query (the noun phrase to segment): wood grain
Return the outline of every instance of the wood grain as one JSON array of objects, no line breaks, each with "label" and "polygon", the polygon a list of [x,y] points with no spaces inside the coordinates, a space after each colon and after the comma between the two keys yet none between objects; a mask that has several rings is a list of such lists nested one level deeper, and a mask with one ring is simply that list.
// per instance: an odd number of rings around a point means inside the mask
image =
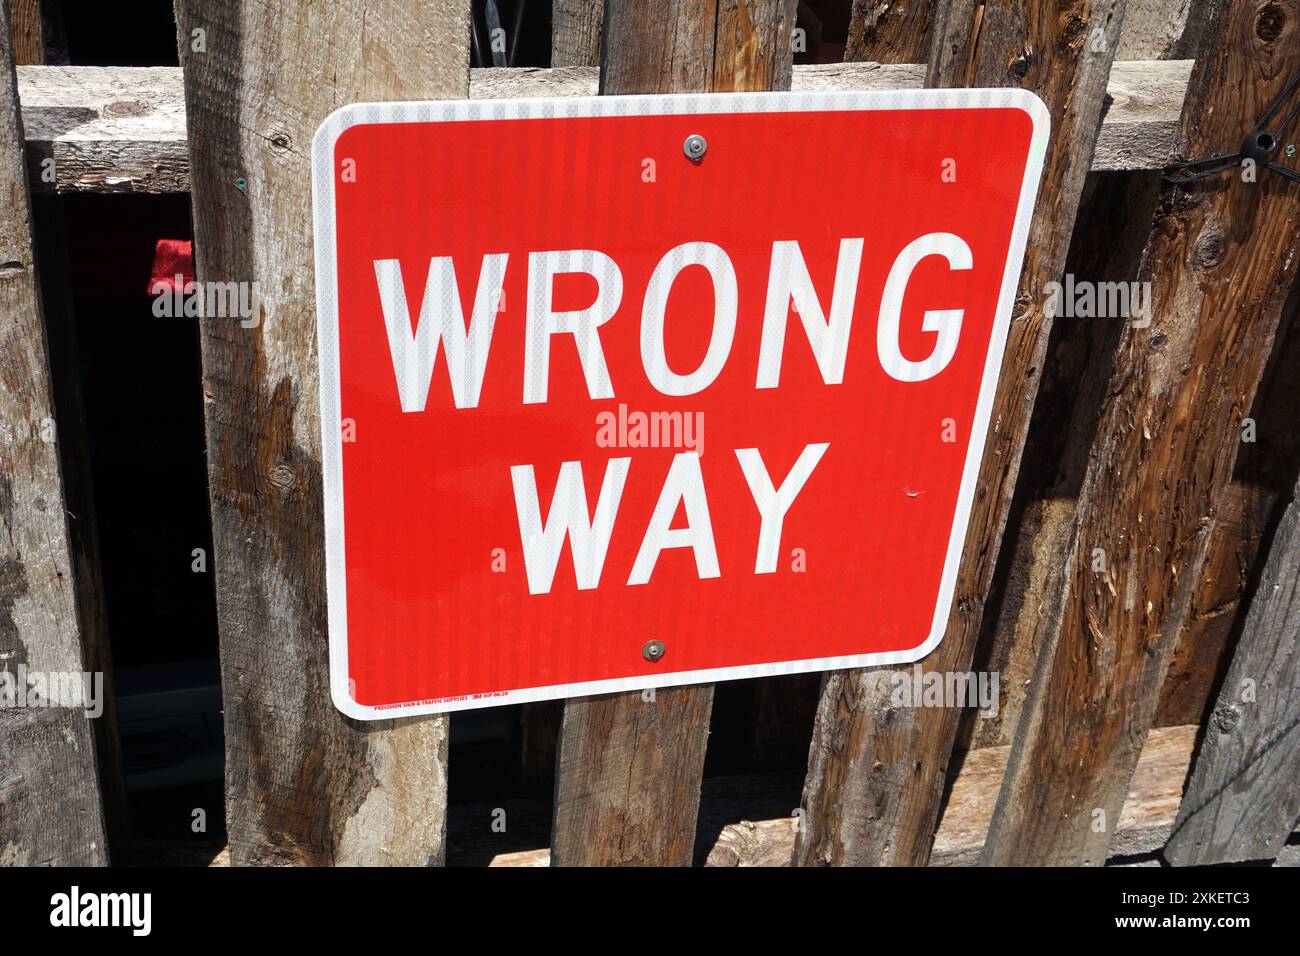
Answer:
[{"label": "wood grain", "polygon": [[[1231,174],[1184,192],[1166,191],[1147,245],[1138,281],[1151,281],[1155,316],[1147,328],[1124,327],[1060,571],[1043,591],[1047,600],[1039,619],[1039,657],[984,853],[984,862],[996,864],[1102,864],[1129,781],[1152,721],[1178,633],[1186,620],[1213,524],[1239,447],[1241,423],[1252,403],[1295,272],[1298,230],[1295,187],[1266,172],[1252,185]],[[1180,152],[1194,158],[1236,147],[1249,123],[1300,68],[1300,4],[1216,3],[1206,54],[1198,63],[1185,103]],[[1096,548],[1104,552],[1104,568],[1096,562]]]},{"label": "wood grain", "polygon": [[1274,537],[1241,637],[1208,725],[1172,836],[1164,850],[1165,859],[1176,865],[1199,865],[1275,858],[1300,817],[1300,486],[1299,482]]},{"label": "wood grain", "polygon": [[73,301],[73,285],[61,197],[34,195],[32,210],[54,404],[54,417],[58,424],[58,445],[68,523],[68,537],[86,670],[103,674],[104,713],[93,722],[101,796],[109,839],[113,844],[129,832],[129,821],[103,569],[99,544],[99,527],[91,461],[91,446],[81,390],[81,363]]},{"label": "wood grain", "polygon": [[657,5],[639,4],[622,0],[606,0],[605,49],[601,65],[601,93],[626,94],[657,92],[715,92],[789,89],[793,65],[791,49],[794,14],[794,0],[707,0],[691,3],[675,0]]},{"label": "wood grain", "polygon": [[566,702],[557,762],[556,799],[550,857],[555,866],[585,865],[684,866],[691,863],[713,692],[712,685],[656,689],[653,702],[636,692],[575,699]]},{"label": "wood grain", "polygon": [[[18,67],[32,188],[39,192],[80,193],[164,193],[189,191],[190,172],[186,139],[184,93],[179,69],[122,67]],[[1111,73],[1108,106],[1091,164],[1094,170],[1160,169],[1170,160],[1191,61],[1116,63]],[[597,67],[471,69],[470,94],[471,99],[595,95],[598,89]],[[856,90],[919,89],[925,85],[924,64],[841,63],[794,66],[793,90]],[[53,183],[43,177],[45,159],[55,160]]]},{"label": "wood grain", "polygon": [[[186,94],[198,281],[257,282],[262,302],[258,326],[246,329],[235,319],[204,318],[200,326],[226,737],[227,826],[234,864],[438,864],[444,857],[447,721],[443,716],[361,724],[342,716],[330,701],[328,684],[309,144],[319,124],[336,107],[357,100],[464,98],[468,85],[468,0],[357,0],[320,4],[301,0],[271,5],[245,0],[177,0],[176,15]],[[195,49],[195,30],[203,30],[206,51]]]},{"label": "wood grain", "polygon": [[[1047,582],[1063,560],[1061,551],[1075,512],[1074,506],[1109,380],[1111,365],[1124,320],[1063,316],[1054,322],[1042,381],[1035,404],[995,579],[1001,585],[986,609],[975,659],[981,667],[1000,674],[1001,707],[995,716],[966,715],[959,747],[966,749],[1007,745],[1011,743],[1037,660],[1037,623]],[[1088,178],[1065,270],[1079,282],[1131,282],[1135,279],[1160,192],[1160,174],[1136,175],[1100,174]]]},{"label": "wood grain", "polygon": [[46,63],[43,22],[42,18],[42,0],[10,0],[13,50],[14,63],[22,65],[34,65]]},{"label": "wood grain", "polygon": [[1242,629],[1267,551],[1267,541],[1272,537],[1291,494],[1291,478],[1300,468],[1300,432],[1294,425],[1300,418],[1300,283],[1293,287],[1274,350],[1249,414],[1255,426],[1254,442],[1243,442],[1233,469],[1232,480],[1218,509],[1196,589],[1169,668],[1156,717],[1156,726],[1203,722],[1209,715]]},{"label": "wood grain", "polygon": [[[34,250],[31,201],[26,179],[22,130],[7,0],[0,0],[0,205],[0,433],[0,667],[16,683],[21,666],[32,672],[80,673],[92,670],[78,613],[77,578],[65,504],[45,327]],[[83,709],[64,706],[6,706],[0,709],[0,865],[96,866],[108,864],[104,811],[100,795],[94,729]]]},{"label": "wood grain", "polygon": [[[183,192],[189,189],[190,170],[186,138],[185,101],[181,70],[173,68],[109,67],[49,67],[19,68],[19,79],[32,188],[44,192],[139,192],[152,193]],[[48,181],[46,160],[54,160],[55,182]]]},{"label": "wood grain", "polygon": [[1118,56],[1124,59],[1161,59],[1194,57],[1202,45],[1207,5],[1197,0],[1129,0],[1125,28],[1121,34]]},{"label": "wood grain", "polygon": [[[637,692],[571,700],[566,703],[559,748],[551,860],[554,865],[687,865],[691,864],[713,692],[712,685],[658,689],[651,703]],[[788,89],[792,73],[793,0],[711,0],[705,4],[676,0],[651,6],[628,0],[607,0],[600,89],[603,94]]]},{"label": "wood grain", "polygon": [[[1096,136],[1113,55],[1123,15],[1123,0],[1069,3],[986,3],[977,18],[963,0],[950,0],[937,10],[930,83],[941,86],[1022,86],[1037,93],[1052,114],[1052,132],[1009,333],[946,636],[922,666],[931,671],[969,671],[1005,525],[1051,328],[1044,311],[1045,285],[1061,276]],[[831,673],[826,681],[814,730],[803,806],[806,824],[795,845],[797,865],[925,864],[939,815],[945,772],[962,713],[956,708],[895,708],[887,670]],[[1096,29],[1107,39],[1100,49],[1087,42]]]},{"label": "wood grain", "polygon": [[604,15],[604,0],[552,0],[552,36],[551,67],[599,66],[601,43]]},{"label": "wood grain", "polygon": [[909,63],[924,60],[930,45],[931,17],[937,0],[853,0],[844,61],[871,61],[885,63]]}]

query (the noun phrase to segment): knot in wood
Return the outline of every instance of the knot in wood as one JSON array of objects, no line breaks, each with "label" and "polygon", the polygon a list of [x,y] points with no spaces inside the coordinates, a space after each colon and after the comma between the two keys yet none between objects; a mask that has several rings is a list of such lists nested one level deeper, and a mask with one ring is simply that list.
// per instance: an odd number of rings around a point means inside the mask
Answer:
[{"label": "knot in wood", "polygon": [[1270,2],[1264,5],[1256,16],[1255,25],[1256,35],[1265,42],[1272,42],[1280,36],[1286,23],[1286,14],[1279,4]]},{"label": "knot in wood", "polygon": [[1212,269],[1222,261],[1226,250],[1226,243],[1223,233],[1216,228],[1210,228],[1203,232],[1196,242],[1193,255],[1195,266],[1199,269]]},{"label": "knot in wood", "polygon": [[139,101],[116,101],[103,107],[100,114],[105,118],[143,116],[153,112],[153,108],[150,104]]},{"label": "knot in wood", "polygon": [[289,153],[293,147],[293,139],[284,129],[276,128],[271,130],[267,137],[268,148],[273,152],[279,155],[283,155]]},{"label": "knot in wood", "polygon": [[1026,46],[1019,55],[1012,59],[1008,66],[1008,73],[1017,80],[1024,80],[1028,73],[1033,56],[1032,50]]},{"label": "knot in wood", "polygon": [[275,467],[268,476],[268,480],[271,485],[281,491],[286,492],[292,489],[296,483],[296,474],[290,466],[282,463]]},{"label": "knot in wood", "polygon": [[1214,722],[1220,733],[1228,734],[1232,732],[1240,720],[1240,713],[1234,705],[1225,705],[1214,709]]},{"label": "knot in wood", "polygon": [[1072,13],[1067,19],[1062,32],[1062,36],[1065,46],[1072,48],[1082,43],[1088,33],[1088,19]]}]

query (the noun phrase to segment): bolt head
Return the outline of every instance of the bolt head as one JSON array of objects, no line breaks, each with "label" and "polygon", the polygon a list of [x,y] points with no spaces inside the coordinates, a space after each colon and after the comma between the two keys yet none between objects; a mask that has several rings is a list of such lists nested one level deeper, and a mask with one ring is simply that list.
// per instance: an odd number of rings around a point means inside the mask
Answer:
[{"label": "bolt head", "polygon": [[683,146],[683,151],[686,156],[694,162],[699,162],[703,157],[707,149],[707,143],[703,136],[696,134],[692,134],[685,139]]},{"label": "bolt head", "polygon": [[649,662],[654,663],[662,659],[666,651],[664,643],[659,640],[652,640],[645,643],[642,649],[642,655]]}]

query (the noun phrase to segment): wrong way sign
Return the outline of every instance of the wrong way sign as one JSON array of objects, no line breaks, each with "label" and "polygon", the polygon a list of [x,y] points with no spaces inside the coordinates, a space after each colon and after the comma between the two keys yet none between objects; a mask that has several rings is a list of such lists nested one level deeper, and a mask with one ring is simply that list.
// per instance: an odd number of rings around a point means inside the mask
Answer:
[{"label": "wrong way sign", "polygon": [[372,719],[620,690],[919,660],[943,638],[1049,129],[1042,102],[1020,89],[873,93],[738,94],[351,105],[330,116],[316,136],[313,155],[323,472],[332,699],[348,716]]}]

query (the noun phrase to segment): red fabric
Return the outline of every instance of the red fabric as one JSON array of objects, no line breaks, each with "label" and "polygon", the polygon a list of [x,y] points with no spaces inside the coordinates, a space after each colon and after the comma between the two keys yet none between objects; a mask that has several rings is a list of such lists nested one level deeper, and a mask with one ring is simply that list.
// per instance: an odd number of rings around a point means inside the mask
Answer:
[{"label": "red fabric", "polygon": [[[192,240],[160,239],[156,242],[152,272],[148,293],[153,296],[163,292],[185,291],[184,287],[193,282],[193,272]],[[176,289],[178,275],[182,277],[183,286],[180,290]]]}]

